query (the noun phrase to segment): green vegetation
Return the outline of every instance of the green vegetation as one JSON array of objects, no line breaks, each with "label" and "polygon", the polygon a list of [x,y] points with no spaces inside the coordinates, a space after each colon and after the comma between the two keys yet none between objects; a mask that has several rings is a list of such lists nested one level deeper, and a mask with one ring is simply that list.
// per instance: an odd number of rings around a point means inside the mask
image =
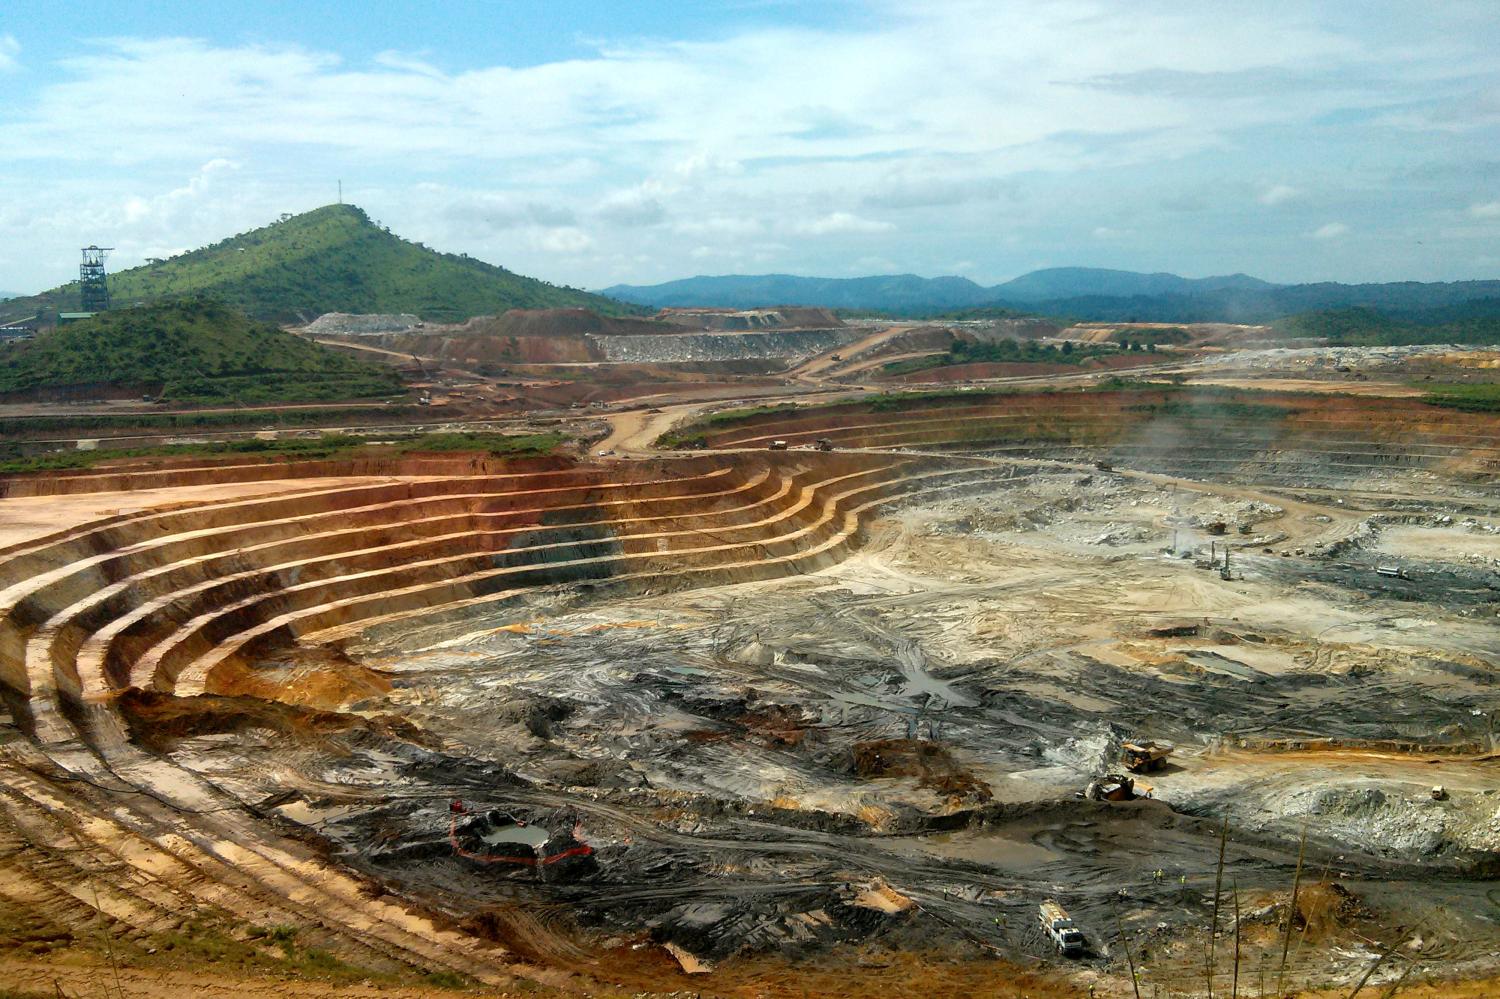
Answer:
[{"label": "green vegetation", "polygon": [[527,435],[510,435],[490,433],[435,433],[421,436],[397,445],[397,451],[418,453],[435,452],[482,452],[497,456],[534,455],[549,454],[569,438],[559,433],[550,433]]},{"label": "green vegetation", "polygon": [[778,405],[723,410],[709,415],[699,422],[711,425],[732,423],[760,416],[789,413],[799,408],[795,403],[783,403]]},{"label": "green vegetation", "polygon": [[1128,330],[1128,341],[1140,347],[1151,349],[1164,344],[1181,344],[1186,343],[1192,339],[1192,334],[1187,330],[1176,326],[1160,328],[1134,329]]},{"label": "green vegetation", "polygon": [[1433,405],[1473,412],[1500,412],[1500,383],[1476,383],[1474,384],[1449,384],[1427,386],[1431,391],[1424,397],[1424,401]]},{"label": "green vegetation", "polygon": [[146,392],[174,402],[236,404],[320,401],[391,395],[402,390],[399,378],[389,370],[338,353],[265,323],[252,320],[220,303],[199,298],[107,312],[89,320],[60,328],[6,349],[0,369],[0,392],[75,390],[111,386]]},{"label": "green vegetation", "polygon": [[[646,311],[608,298],[527,278],[467,256],[441,253],[393,235],[353,205],[330,205],[238,235],[182,255],[109,275],[112,302],[123,305],[196,295],[211,296],[257,318],[279,322],[305,321],[326,312],[412,313],[433,321],[456,321],[515,308],[586,307],[605,314],[632,314]],[[7,304],[6,314],[39,306],[67,311],[77,307],[78,287],[76,281],[33,298]]]},{"label": "green vegetation", "polygon": [[1331,345],[1346,346],[1382,345],[1387,346],[1445,343],[1484,345],[1500,343],[1500,316],[1476,315],[1433,324],[1425,324],[1402,320],[1369,308],[1349,308],[1300,314],[1281,321],[1276,326],[1289,337],[1321,338]]},{"label": "green vegetation", "polygon": [[305,945],[297,940],[298,928],[290,926],[262,927],[250,926],[242,935],[198,917],[189,921],[181,929],[158,934],[149,939],[152,945],[149,951],[128,954],[132,965],[148,967],[159,962],[178,967],[182,963],[212,965],[217,971],[232,970],[249,975],[284,974],[340,983],[368,980],[393,981],[396,976],[349,964],[318,947]]},{"label": "green vegetation", "polygon": [[407,436],[388,444],[373,444],[364,437],[334,434],[284,440],[256,440],[169,445],[144,448],[59,452],[27,457],[17,456],[15,443],[0,443],[0,475],[82,470],[107,461],[128,458],[155,457],[207,457],[245,455],[274,460],[316,460],[341,457],[458,452],[480,452],[495,456],[538,456],[552,453],[569,439],[558,433],[523,435],[446,433]]},{"label": "green vegetation", "polygon": [[84,414],[61,416],[0,418],[0,438],[36,437],[44,435],[92,431],[164,429],[185,431],[224,428],[294,427],[335,423],[382,421],[395,423],[405,421],[431,420],[435,408],[411,405],[387,406],[303,407],[286,409],[214,410],[170,413]]},{"label": "green vegetation", "polygon": [[1127,412],[1149,413],[1153,416],[1175,416],[1179,417],[1221,419],[1229,418],[1256,421],[1268,421],[1279,420],[1302,411],[1292,407],[1264,403],[1229,400],[1218,397],[1221,392],[1194,390],[1193,394],[1181,399],[1170,399],[1164,402],[1125,406]]},{"label": "green vegetation", "polygon": [[1015,363],[1078,364],[1089,359],[1118,353],[1119,349],[1112,345],[1090,345],[1076,346],[1070,342],[1059,346],[1029,341],[1005,339],[993,342],[982,342],[959,340],[945,353],[895,362],[882,366],[882,372],[887,375],[899,375],[946,366],[985,362]]},{"label": "green vegetation", "polygon": [[[1134,392],[1167,395],[1167,399],[1127,405],[1124,411],[1214,419],[1280,420],[1299,411],[1294,407],[1279,403],[1254,401],[1256,397],[1281,397],[1287,393],[1247,388],[1212,386],[1189,387],[1168,382],[1112,377],[1093,385],[1074,388],[960,387],[911,392],[889,392],[801,407],[789,405],[725,411],[684,426],[661,436],[655,445],[665,448],[705,448],[709,434],[731,423],[746,424],[754,418],[790,412],[829,412],[843,410],[882,412],[899,412],[932,406],[957,405],[979,405],[997,396],[1049,396],[1082,395],[1103,392]],[[1033,436],[1043,431],[1032,427],[1025,432]]]}]

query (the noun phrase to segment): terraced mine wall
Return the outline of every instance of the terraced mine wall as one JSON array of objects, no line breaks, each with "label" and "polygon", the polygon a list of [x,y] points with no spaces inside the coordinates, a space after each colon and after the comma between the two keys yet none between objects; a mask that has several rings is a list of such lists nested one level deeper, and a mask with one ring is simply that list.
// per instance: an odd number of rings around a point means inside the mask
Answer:
[{"label": "terraced mine wall", "polygon": [[828,437],[839,448],[929,450],[1114,463],[1136,469],[1190,477],[1312,486],[1350,484],[1374,487],[1391,476],[1419,474],[1474,486],[1492,486],[1500,472],[1500,414],[1463,412],[1405,399],[1276,393],[1151,390],[1001,394],[956,393],[932,397],[895,397],[877,402],[778,411],[682,428],[676,438],[710,448],[763,448],[778,438],[800,447]]},{"label": "terraced mine wall", "polygon": [[763,358],[805,358],[852,342],[860,337],[860,331],[846,328],[786,331],[591,338],[610,362],[655,362],[727,361]]},{"label": "terraced mine wall", "polygon": [[446,476],[460,473],[483,474],[503,469],[509,471],[548,471],[572,465],[566,457],[504,458],[476,455],[462,457],[412,455],[393,459],[379,457],[299,461],[247,460],[239,465],[218,460],[127,460],[83,470],[50,472],[43,475],[17,475],[0,478],[0,497],[20,497],[77,494],[196,486],[362,476]]},{"label": "terraced mine wall", "polygon": [[663,308],[657,315],[657,320],[699,327],[709,330],[736,331],[797,328],[832,328],[842,326],[842,322],[831,309],[812,307],[784,306],[775,308],[740,310],[703,308]]},{"label": "terraced mine wall", "polygon": [[716,456],[597,465],[454,458],[377,463],[330,462],[272,466],[119,470],[89,485],[120,489],[293,473],[285,492],[102,518],[0,550],[0,692],[16,717],[42,742],[119,738],[109,706],[118,693],[133,688],[180,694],[236,693],[268,651],[290,645],[336,649],[374,629],[404,629],[416,620],[495,619],[509,606],[542,589],[569,583],[624,593],[763,579],[820,568],[840,559],[860,540],[860,515],[884,503],[994,472],[985,463],[874,454],[770,454],[729,460]]},{"label": "terraced mine wall", "polygon": [[428,332],[389,333],[327,338],[404,354],[413,354],[457,364],[478,365],[510,364],[651,363],[718,362],[764,359],[802,359],[858,340],[861,330],[845,328],[747,332],[603,334],[524,336]]}]

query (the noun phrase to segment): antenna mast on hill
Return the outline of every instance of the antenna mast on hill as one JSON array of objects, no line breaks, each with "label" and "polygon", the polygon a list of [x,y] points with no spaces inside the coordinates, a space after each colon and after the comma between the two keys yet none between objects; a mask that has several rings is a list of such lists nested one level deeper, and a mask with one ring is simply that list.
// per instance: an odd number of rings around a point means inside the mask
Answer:
[{"label": "antenna mast on hill", "polygon": [[338,185],[338,204],[342,206],[342,184],[341,179],[337,181]]},{"label": "antenna mast on hill", "polygon": [[94,245],[82,249],[82,262],[80,268],[80,309],[84,312],[94,312],[107,311],[110,306],[108,289],[104,261],[113,248],[102,248]]}]

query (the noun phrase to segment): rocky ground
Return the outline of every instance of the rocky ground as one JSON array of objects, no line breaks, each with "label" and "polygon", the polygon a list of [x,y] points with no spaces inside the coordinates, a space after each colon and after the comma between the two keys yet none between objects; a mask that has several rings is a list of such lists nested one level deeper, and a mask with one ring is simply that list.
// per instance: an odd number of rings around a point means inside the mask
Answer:
[{"label": "rocky ground", "polygon": [[[1093,945],[1075,981],[1123,970],[1123,934],[1148,980],[1168,987],[1196,960],[1212,919],[1221,823],[1229,826],[1221,910],[1241,906],[1245,939],[1273,961],[1304,834],[1301,876],[1329,898],[1330,914],[1307,915],[1290,974],[1300,985],[1350,981],[1396,933],[1423,974],[1474,974],[1490,965],[1500,921],[1493,883],[1500,854],[1500,795],[1493,727],[1500,708],[1491,668],[1500,651],[1494,606],[1493,519],[1367,510],[1345,503],[1018,463],[1009,478],[898,510],[870,525],[867,546],[841,565],[793,580],[594,601],[565,590],[540,594],[504,617],[412,630],[349,650],[392,688],[346,706],[403,726],[292,747],[269,729],[173,740],[172,759],[327,841],[335,856],[405,896],[555,967],[645,948],[682,967],[742,967],[759,959],[929,951],[967,959],[1052,960],[1033,919],[1038,901],[1056,896],[1080,919]],[[1075,797],[1094,775],[1119,769],[1119,742],[1135,736],[1176,743],[1169,769],[1146,777],[1153,800],[1102,804]],[[1226,539],[1235,546],[1228,579],[1208,557]]]}]

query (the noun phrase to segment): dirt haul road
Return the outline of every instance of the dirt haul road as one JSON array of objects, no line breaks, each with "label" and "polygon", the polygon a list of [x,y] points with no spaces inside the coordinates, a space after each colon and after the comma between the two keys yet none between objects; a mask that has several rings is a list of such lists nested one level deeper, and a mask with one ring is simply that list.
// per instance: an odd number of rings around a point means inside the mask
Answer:
[{"label": "dirt haul road", "polygon": [[809,359],[789,372],[791,377],[817,384],[825,382],[829,373],[855,358],[902,334],[919,327],[913,323],[881,328],[858,340],[838,348],[828,351]]}]

